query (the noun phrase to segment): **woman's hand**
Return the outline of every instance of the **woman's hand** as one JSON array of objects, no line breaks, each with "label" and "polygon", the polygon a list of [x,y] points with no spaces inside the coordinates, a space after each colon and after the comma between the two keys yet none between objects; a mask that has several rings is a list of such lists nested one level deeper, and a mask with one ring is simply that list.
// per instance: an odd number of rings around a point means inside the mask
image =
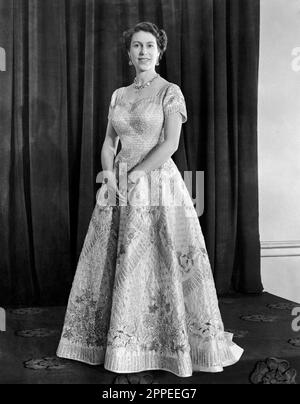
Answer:
[{"label": "woman's hand", "polygon": [[145,172],[141,171],[132,171],[128,173],[126,173],[125,177],[119,178],[119,198],[120,202],[124,202],[126,204],[131,201],[131,193],[137,184],[139,180],[142,176],[146,174]]},{"label": "woman's hand", "polygon": [[128,175],[128,183],[132,184],[136,184],[141,177],[147,174],[145,172],[141,170],[132,170]]},{"label": "woman's hand", "polygon": [[116,199],[116,201],[119,200],[123,200],[126,198],[125,197],[120,191],[118,187],[115,172],[106,171],[104,177],[104,181],[102,181],[106,184],[108,192],[108,197],[115,195]]}]

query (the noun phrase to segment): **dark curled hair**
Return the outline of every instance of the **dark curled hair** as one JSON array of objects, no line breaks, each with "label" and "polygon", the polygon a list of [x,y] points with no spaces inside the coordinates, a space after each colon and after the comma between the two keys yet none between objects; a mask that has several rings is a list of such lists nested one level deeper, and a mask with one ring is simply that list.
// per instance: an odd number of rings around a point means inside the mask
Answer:
[{"label": "dark curled hair", "polygon": [[166,51],[167,47],[167,37],[166,33],[163,29],[159,29],[154,23],[148,22],[141,22],[137,24],[134,27],[123,32],[123,38],[126,50],[130,51],[131,40],[134,33],[141,31],[150,32],[156,38],[157,44],[158,47],[160,51],[159,60],[161,60],[163,53]]}]

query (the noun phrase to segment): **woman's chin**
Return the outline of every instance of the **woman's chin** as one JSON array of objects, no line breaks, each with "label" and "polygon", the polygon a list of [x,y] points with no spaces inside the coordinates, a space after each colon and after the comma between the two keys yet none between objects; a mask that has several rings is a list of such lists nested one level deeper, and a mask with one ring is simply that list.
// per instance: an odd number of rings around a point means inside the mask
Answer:
[{"label": "woman's chin", "polygon": [[139,65],[139,68],[141,72],[151,70],[152,68],[150,65],[148,66]]}]

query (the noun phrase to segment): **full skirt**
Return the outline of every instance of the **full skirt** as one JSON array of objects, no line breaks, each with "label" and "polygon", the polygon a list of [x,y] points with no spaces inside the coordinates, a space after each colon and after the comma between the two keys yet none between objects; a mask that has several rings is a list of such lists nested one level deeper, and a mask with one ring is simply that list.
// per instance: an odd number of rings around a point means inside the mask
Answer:
[{"label": "full skirt", "polygon": [[169,160],[158,169],[152,171],[151,176],[142,177],[133,190],[131,203],[124,206],[115,205],[108,201],[106,183],[100,188],[79,259],[69,298],[61,337],[57,351],[57,356],[96,365],[103,364],[107,370],[118,373],[128,373],[160,368],[182,377],[190,377],[194,371],[221,372],[223,367],[237,363],[244,350],[232,341],[233,334],[225,332],[219,309],[215,286],[207,251],[196,211],[186,186],[173,160]]}]

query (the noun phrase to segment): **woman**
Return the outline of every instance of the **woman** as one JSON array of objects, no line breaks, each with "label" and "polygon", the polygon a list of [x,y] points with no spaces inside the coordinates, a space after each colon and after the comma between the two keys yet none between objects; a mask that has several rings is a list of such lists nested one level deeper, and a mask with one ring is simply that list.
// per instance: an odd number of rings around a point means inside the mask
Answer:
[{"label": "woman", "polygon": [[[239,360],[244,350],[232,342],[232,334],[225,332],[219,310],[213,277],[202,233],[194,206],[180,173],[171,157],[177,149],[182,125],[187,119],[185,100],[179,86],[162,78],[155,70],[167,46],[166,32],[149,22],[142,22],[123,34],[130,63],[135,67],[136,75],[133,84],[113,91],[109,108],[107,131],[101,153],[102,165],[105,175],[104,183],[100,189],[79,260],[68,304],[63,331],[57,353],[59,357],[72,359],[95,365],[103,363],[106,369],[118,373],[130,373],[153,369],[162,369],[183,377],[190,377],[193,371],[217,372]],[[122,145],[121,151],[115,156],[119,138]]]}]

